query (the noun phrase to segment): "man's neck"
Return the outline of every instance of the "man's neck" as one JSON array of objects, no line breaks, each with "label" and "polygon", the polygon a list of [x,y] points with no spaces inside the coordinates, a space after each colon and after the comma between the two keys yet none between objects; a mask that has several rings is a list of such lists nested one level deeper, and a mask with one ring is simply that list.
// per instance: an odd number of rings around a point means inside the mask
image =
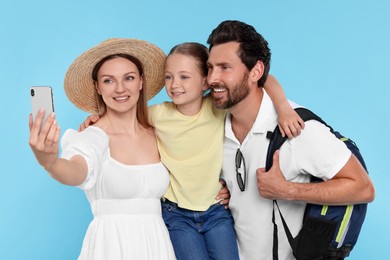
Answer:
[{"label": "man's neck", "polygon": [[262,100],[263,96],[263,88],[256,88],[253,92],[249,94],[246,98],[234,106],[229,109],[231,116],[232,130],[239,142],[242,143],[252,127],[257,117]]}]

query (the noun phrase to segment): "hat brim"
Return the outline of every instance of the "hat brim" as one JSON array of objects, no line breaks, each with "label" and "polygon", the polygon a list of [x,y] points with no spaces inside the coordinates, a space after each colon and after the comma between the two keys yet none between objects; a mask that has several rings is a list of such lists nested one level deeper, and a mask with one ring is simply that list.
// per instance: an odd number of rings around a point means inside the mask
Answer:
[{"label": "hat brim", "polygon": [[146,92],[146,97],[148,100],[152,98],[161,90],[164,85],[164,68],[166,56],[162,50],[155,45],[145,41],[136,39],[113,38],[105,41],[81,54],[70,66],[65,76],[64,83],[65,92],[70,101],[77,107],[82,110],[94,114],[98,113],[98,103],[96,93],[92,76],[92,72],[97,63],[107,56],[115,54],[127,54],[139,59],[143,67],[144,88]]}]

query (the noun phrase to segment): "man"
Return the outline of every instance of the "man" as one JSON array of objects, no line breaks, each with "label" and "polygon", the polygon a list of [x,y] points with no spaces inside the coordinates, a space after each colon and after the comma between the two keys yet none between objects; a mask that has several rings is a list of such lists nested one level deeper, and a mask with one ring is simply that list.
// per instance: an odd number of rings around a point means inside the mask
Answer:
[{"label": "man", "polygon": [[[266,137],[267,131],[273,131],[277,123],[276,111],[268,95],[262,87],[268,75],[271,55],[267,41],[251,26],[239,21],[224,21],[209,36],[210,51],[208,63],[209,68],[208,81],[211,88],[214,105],[221,109],[228,109],[225,125],[224,155],[223,172],[228,187],[231,193],[230,206],[235,222],[235,227],[240,248],[240,259],[272,259],[273,227],[271,220],[272,212],[272,200],[276,198],[293,235],[296,236],[301,227],[306,202],[336,205],[370,202],[374,199],[374,187],[366,172],[354,155],[322,124],[313,120],[306,122],[305,128],[299,136],[285,142],[280,151],[275,153],[273,166],[268,172],[264,171],[266,155],[269,141]],[[283,228],[279,228],[279,259],[294,259]],[[328,180],[321,183],[309,183],[310,174]],[[276,223],[281,227],[280,219],[276,216]]]}]

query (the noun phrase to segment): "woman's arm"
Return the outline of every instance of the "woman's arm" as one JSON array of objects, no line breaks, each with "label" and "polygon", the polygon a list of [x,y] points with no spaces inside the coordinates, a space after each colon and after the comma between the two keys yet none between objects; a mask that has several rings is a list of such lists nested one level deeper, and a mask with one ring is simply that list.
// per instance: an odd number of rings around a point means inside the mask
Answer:
[{"label": "woman's arm", "polygon": [[286,135],[290,138],[298,136],[304,127],[304,122],[295,111],[288,102],[284,91],[282,87],[276,79],[276,78],[271,75],[269,75],[264,85],[265,89],[269,95],[277,111],[278,115],[278,125],[283,137]]},{"label": "woman's arm", "polygon": [[85,159],[81,156],[74,156],[69,160],[58,158],[59,152],[59,148],[60,128],[57,123],[54,113],[50,115],[41,129],[40,126],[44,116],[45,111],[41,111],[38,113],[35,123],[33,121],[31,113],[29,119],[30,135],[29,144],[39,164],[55,179],[61,183],[74,186],[81,184],[85,179],[87,175],[87,165]]}]

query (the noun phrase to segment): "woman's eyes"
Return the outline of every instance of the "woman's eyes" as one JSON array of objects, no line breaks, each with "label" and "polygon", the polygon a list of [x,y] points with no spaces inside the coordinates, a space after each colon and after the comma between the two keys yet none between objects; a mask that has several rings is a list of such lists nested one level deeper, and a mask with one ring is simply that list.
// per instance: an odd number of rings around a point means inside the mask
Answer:
[{"label": "woman's eyes", "polygon": [[103,83],[108,84],[112,82],[114,82],[110,79],[105,79],[104,78]]},{"label": "woman's eyes", "polygon": [[127,75],[126,80],[134,80],[136,78],[133,76],[128,76]]},{"label": "woman's eyes", "polygon": [[[110,78],[105,78],[107,79],[103,79],[103,83],[105,84],[109,84],[114,82],[114,80]],[[135,76],[127,76],[123,79],[125,79],[125,81],[133,81],[135,78]]]}]

